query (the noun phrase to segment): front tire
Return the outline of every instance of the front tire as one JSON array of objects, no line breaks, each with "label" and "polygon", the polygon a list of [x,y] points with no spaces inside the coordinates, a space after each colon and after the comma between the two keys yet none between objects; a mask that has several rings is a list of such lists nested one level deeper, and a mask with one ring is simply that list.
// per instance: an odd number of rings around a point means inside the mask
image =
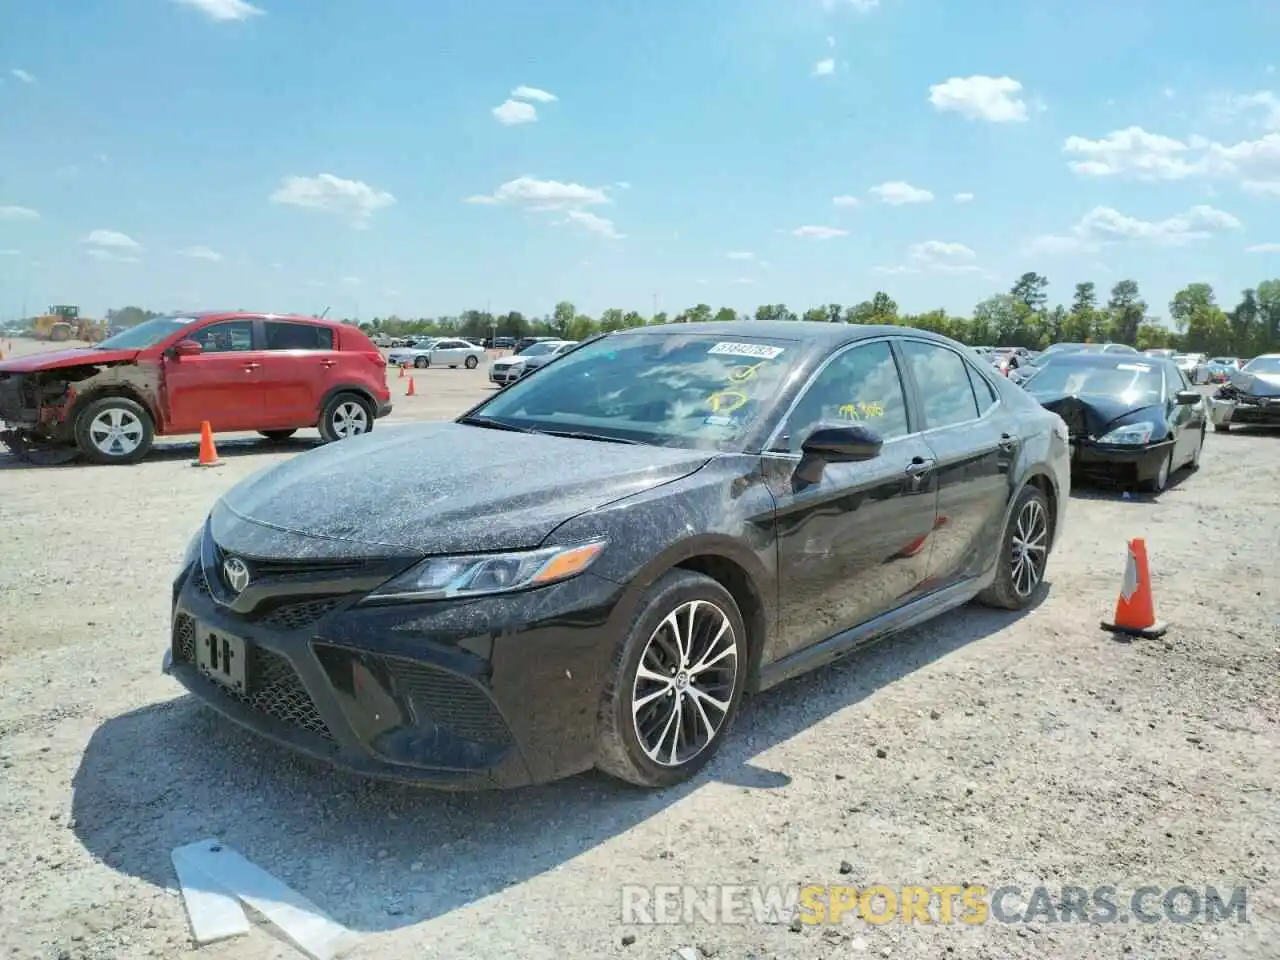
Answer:
[{"label": "front tire", "polygon": [[1143,483],[1144,492],[1154,494],[1162,493],[1166,488],[1174,469],[1172,447],[1161,465],[1155,477]]},{"label": "front tire", "polygon": [[430,361],[428,357],[421,356],[414,359],[414,364],[415,368],[422,369],[428,368],[430,364]]},{"label": "front tire", "polygon": [[317,426],[322,438],[326,443],[346,439],[367,433],[373,429],[373,415],[369,404],[365,399],[354,393],[347,392],[337,394],[326,403]]},{"label": "front tire", "polygon": [[1201,457],[1206,436],[1206,430],[1202,427],[1197,443],[1189,462],[1190,469],[1194,471],[1198,470],[1200,466]]},{"label": "front tire", "polygon": [[719,750],[742,702],[749,659],[745,624],[733,596],[713,578],[678,568],[663,575],[645,593],[628,635],[616,647],[611,677],[602,695],[598,723],[596,768],[627,783],[648,788],[669,787],[694,777]]},{"label": "front tire", "polygon": [[993,583],[976,598],[986,606],[1012,610],[1021,610],[1031,603],[1043,580],[1048,557],[1053,545],[1053,524],[1046,495],[1037,487],[1029,485],[1022,489],[1015,502],[1001,545],[996,577]]},{"label": "front tire", "polygon": [[150,450],[154,441],[154,425],[150,415],[139,403],[124,397],[107,397],[89,403],[76,418],[74,433],[77,446],[86,458],[94,463],[105,465],[138,463]]}]

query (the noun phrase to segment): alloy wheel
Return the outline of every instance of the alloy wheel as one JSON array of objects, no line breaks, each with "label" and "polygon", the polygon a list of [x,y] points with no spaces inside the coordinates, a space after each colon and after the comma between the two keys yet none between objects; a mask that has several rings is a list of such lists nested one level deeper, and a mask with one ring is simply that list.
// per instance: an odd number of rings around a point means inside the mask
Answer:
[{"label": "alloy wheel", "polygon": [[1031,499],[1026,502],[1016,518],[1011,544],[1012,586],[1020,598],[1029,597],[1042,580],[1047,559],[1048,547],[1048,517],[1041,500]]},{"label": "alloy wheel", "polygon": [[136,451],[142,442],[144,433],[143,424],[130,411],[118,408],[108,408],[100,412],[91,422],[88,431],[92,443],[102,454],[112,457],[126,457]]},{"label": "alloy wheel", "polygon": [[683,603],[664,618],[651,635],[641,654],[632,691],[632,711],[635,734],[643,751],[653,763],[676,768],[694,758],[718,737],[731,708],[739,666],[737,637],[727,614],[718,605],[702,599]]},{"label": "alloy wheel", "polygon": [[368,423],[368,413],[362,405],[354,401],[347,401],[337,406],[331,418],[334,435],[340,438],[345,438],[360,435],[367,431]]}]

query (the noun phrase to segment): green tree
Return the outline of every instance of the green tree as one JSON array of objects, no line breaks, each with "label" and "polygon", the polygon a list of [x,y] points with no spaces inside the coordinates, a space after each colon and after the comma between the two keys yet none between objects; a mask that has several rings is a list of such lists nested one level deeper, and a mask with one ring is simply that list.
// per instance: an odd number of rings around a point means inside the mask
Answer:
[{"label": "green tree", "polygon": [[796,315],[789,310],[785,304],[760,305],[755,312],[755,320],[760,321],[793,321],[797,319]]},{"label": "green tree", "polygon": [[1047,302],[1047,290],[1049,283],[1048,279],[1035,272],[1026,272],[1013,284],[1009,295],[1021,302],[1031,311],[1037,311],[1043,309]]},{"label": "green tree", "polygon": [[565,337],[578,314],[576,308],[571,301],[560,301],[555,307],[549,324],[553,334],[559,337]]},{"label": "green tree", "polygon": [[737,314],[732,308],[726,307],[721,307],[716,312],[712,320],[719,322],[723,322],[732,321],[737,319]]},{"label": "green tree", "polygon": [[1137,281],[1125,279],[1120,281],[1113,286],[1108,306],[1111,323],[1111,336],[1115,341],[1136,346],[1138,330],[1147,313],[1147,304],[1141,300]]}]

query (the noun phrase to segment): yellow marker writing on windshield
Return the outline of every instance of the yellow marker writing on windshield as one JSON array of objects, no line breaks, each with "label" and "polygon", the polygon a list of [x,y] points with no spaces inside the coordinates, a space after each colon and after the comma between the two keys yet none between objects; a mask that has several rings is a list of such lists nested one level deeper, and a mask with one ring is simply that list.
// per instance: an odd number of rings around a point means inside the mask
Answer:
[{"label": "yellow marker writing on windshield", "polygon": [[754,377],[758,369],[765,361],[761,361],[753,365],[736,367],[730,370],[728,377],[729,381],[737,383],[746,382]]},{"label": "yellow marker writing on windshield", "polygon": [[731,413],[745,406],[748,402],[748,397],[743,393],[736,391],[722,391],[710,395],[706,400],[712,409],[713,413]]}]

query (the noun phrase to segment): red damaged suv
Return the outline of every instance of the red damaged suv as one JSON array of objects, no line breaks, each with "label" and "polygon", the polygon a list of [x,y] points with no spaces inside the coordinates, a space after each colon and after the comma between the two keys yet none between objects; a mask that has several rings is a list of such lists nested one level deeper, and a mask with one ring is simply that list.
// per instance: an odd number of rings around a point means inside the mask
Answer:
[{"label": "red damaged suv", "polygon": [[316,427],[325,441],[364,434],[391,409],[386,360],[366,335],[354,326],[307,317],[236,312],[206,312],[160,317],[139,324],[90,347],[42,353],[0,362],[0,438],[19,455],[56,451],[81,454],[98,464],[135,463],[147,454],[155,437],[196,433],[206,419],[214,431],[258,431],[271,440],[285,439],[301,428]]}]

